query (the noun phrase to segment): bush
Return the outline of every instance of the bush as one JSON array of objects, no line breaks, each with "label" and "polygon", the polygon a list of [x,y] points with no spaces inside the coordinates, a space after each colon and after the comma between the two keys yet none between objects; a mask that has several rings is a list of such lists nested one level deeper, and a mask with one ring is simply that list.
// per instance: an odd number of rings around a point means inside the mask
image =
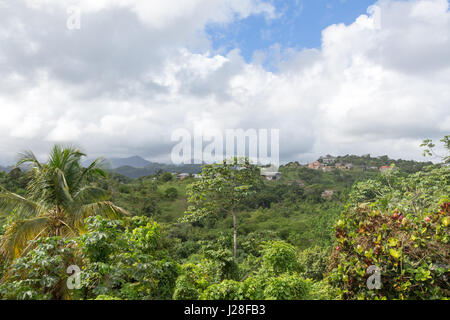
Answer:
[{"label": "bush", "polygon": [[283,241],[269,241],[265,246],[263,250],[262,266],[266,270],[276,275],[281,274],[286,272],[297,271],[299,266],[297,260],[295,247]]},{"label": "bush", "polygon": [[71,297],[66,282],[69,275],[66,271],[68,266],[78,264],[74,255],[74,243],[58,237],[44,238],[30,242],[36,246],[23,256],[14,260],[4,277],[0,289],[0,298],[9,300],[54,299],[65,299]]},{"label": "bush", "polygon": [[225,280],[220,283],[212,285],[205,290],[201,296],[201,300],[239,300],[239,294],[238,296],[239,289],[241,284],[239,282],[232,280]]},{"label": "bush", "polygon": [[319,281],[323,279],[323,276],[328,270],[329,250],[325,248],[316,246],[309,248],[302,251],[298,254],[299,271],[304,278],[310,278]]},{"label": "bush", "polygon": [[202,273],[202,268],[194,264],[190,263],[182,266],[181,269],[181,273],[176,282],[173,298],[175,300],[197,300],[202,291],[210,284],[210,280]]},{"label": "bush", "polygon": [[238,294],[240,300],[262,300],[265,298],[264,294],[265,278],[260,276],[256,276],[254,277],[250,277],[241,282],[239,287]]},{"label": "bush", "polygon": [[113,296],[105,295],[100,295],[96,297],[95,300],[120,300],[122,299]]},{"label": "bush", "polygon": [[87,219],[88,232],[78,240],[85,263],[84,269],[82,273],[82,293],[84,298],[93,298],[103,294],[123,299],[171,299],[175,288],[175,282],[179,273],[179,266],[169,255],[164,245],[163,236],[159,225],[148,218],[140,216],[122,221],[110,221],[97,217]]},{"label": "bush", "polygon": [[311,279],[306,279],[304,283],[307,287],[307,291],[304,297],[304,300],[340,300],[342,299],[339,291],[330,284],[329,279],[325,279],[320,281],[315,281]]},{"label": "bush", "polygon": [[[324,281],[317,283],[310,279],[305,279],[298,273],[299,267],[296,257],[296,252],[294,247],[282,241],[269,241],[264,246],[259,258],[251,255],[255,261],[259,260],[261,263],[252,263],[255,267],[240,281],[236,281],[232,279],[226,279],[222,281],[210,284],[199,296],[200,299],[215,300],[253,300],[274,299],[285,300],[308,299],[330,299],[333,295],[329,292],[333,292],[328,284],[329,283]],[[198,284],[194,289],[201,290]],[[185,285],[186,289],[191,287]]]},{"label": "bush", "polygon": [[168,172],[165,172],[161,174],[158,179],[159,180],[163,182],[173,181],[171,180],[173,180],[173,176],[172,174]]},{"label": "bush", "polygon": [[277,277],[271,278],[268,282],[266,287],[264,293],[266,299],[275,300],[300,300],[306,297],[308,291],[308,287],[304,279],[297,274],[285,274]]},{"label": "bush", "polygon": [[175,200],[178,196],[178,191],[177,189],[173,187],[169,187],[169,188],[165,190],[164,195],[165,198],[169,200]]},{"label": "bush", "polygon": [[[330,278],[334,286],[338,287],[345,299],[440,299],[449,297],[450,253],[448,224],[450,219],[448,196],[450,192],[450,170],[444,168],[422,172],[403,178],[393,176],[389,182],[377,190],[378,195],[369,202],[359,203],[370,199],[360,196],[361,190],[367,190],[364,186],[356,185],[350,197],[352,201],[341,217],[336,226],[336,247],[332,255],[333,267]],[[366,272],[371,265],[380,269],[381,288],[370,290],[367,285],[370,275]]]}]

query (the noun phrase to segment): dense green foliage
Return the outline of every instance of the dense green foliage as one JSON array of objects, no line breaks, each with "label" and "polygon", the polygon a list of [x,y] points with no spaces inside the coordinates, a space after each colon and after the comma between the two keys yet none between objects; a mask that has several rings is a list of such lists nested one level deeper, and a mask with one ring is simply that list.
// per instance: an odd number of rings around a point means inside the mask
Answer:
[{"label": "dense green foliage", "polygon": [[159,225],[145,217],[136,217],[119,221],[109,221],[98,217],[88,219],[88,232],[76,240],[84,263],[81,281],[81,288],[79,293],[82,298],[95,298],[100,295],[107,295],[122,299],[171,299],[179,268],[178,264],[170,257],[168,249],[169,242],[165,240]]},{"label": "dense green foliage", "polygon": [[3,276],[5,280],[0,286],[0,295],[5,299],[17,299],[21,300],[32,299],[61,299],[69,297],[69,291],[67,290],[66,281],[69,275],[66,272],[67,266],[76,264],[74,245],[72,241],[65,240],[58,237],[50,237],[48,238],[43,238],[34,241],[34,248],[23,256],[15,260]]},{"label": "dense green foliage", "polygon": [[[78,161],[83,154],[72,148],[72,160],[58,161],[52,157],[40,169],[29,153],[28,158],[35,165],[33,170],[15,169],[8,173],[0,173],[3,218],[0,222],[0,237],[3,244],[13,235],[22,234],[15,255],[0,259],[0,299],[214,299],[237,300],[272,299],[440,299],[449,297],[449,231],[450,171],[447,166],[390,159],[352,156],[338,157],[337,161],[355,164],[353,169],[324,172],[291,163],[281,167],[282,179],[268,182],[260,177],[258,167],[239,163],[204,166],[201,178],[187,177],[182,180],[170,173],[160,171],[153,175],[135,179],[112,173],[106,176],[96,162],[91,169],[98,173],[84,180],[76,179],[84,172]],[[76,232],[66,232],[60,224],[41,234],[26,228],[17,234],[17,225],[28,219],[53,217],[50,213],[59,212],[57,218],[70,226],[77,226]],[[372,265],[380,270],[381,287],[369,289],[372,273],[367,270]],[[71,289],[67,285],[74,280],[73,266],[80,267],[79,286]],[[91,190],[90,196],[82,197],[85,202],[75,205],[76,194],[81,190]],[[378,171],[370,167],[394,164],[398,170]],[[30,203],[37,203],[43,210],[30,210]],[[93,203],[90,209],[79,215],[80,208]],[[425,145],[431,154],[434,146],[430,140]]]},{"label": "dense green foliage", "polygon": [[[176,278],[178,274],[179,266],[169,255],[159,225],[145,217],[137,217],[120,220],[106,220],[97,215],[87,219],[87,233],[69,241],[58,237],[44,238],[36,241],[36,246],[25,255],[15,260],[5,275],[6,280],[0,287],[0,292],[3,297],[10,299],[80,298],[87,299],[93,299],[103,295],[124,299],[168,299],[172,297]],[[67,290],[66,282],[69,275],[66,271],[70,265],[78,265],[82,270],[80,280],[81,287],[72,291]]]},{"label": "dense green foliage", "polygon": [[263,244],[259,257],[254,257],[254,267],[243,277],[239,279],[230,278],[223,280],[219,278],[210,277],[209,261],[205,259],[198,265],[189,264],[183,265],[183,273],[177,281],[177,287],[174,298],[178,299],[236,300],[249,300],[276,299],[290,300],[313,299],[330,299],[338,297],[336,291],[324,281],[314,281],[305,277],[299,272],[302,261],[297,258],[295,247],[283,241],[268,241]]}]

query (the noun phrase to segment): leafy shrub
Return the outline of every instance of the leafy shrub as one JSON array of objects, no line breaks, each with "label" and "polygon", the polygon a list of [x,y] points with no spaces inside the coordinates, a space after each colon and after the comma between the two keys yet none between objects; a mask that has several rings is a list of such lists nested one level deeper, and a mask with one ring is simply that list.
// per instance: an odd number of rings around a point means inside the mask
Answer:
[{"label": "leafy shrub", "polygon": [[146,198],[141,210],[140,211],[141,214],[147,217],[154,217],[162,212],[156,200],[151,198]]},{"label": "leafy shrub", "polygon": [[304,278],[310,278],[316,280],[322,280],[324,275],[328,270],[329,251],[327,248],[323,248],[316,246],[309,248],[302,251],[298,254],[299,271]]},{"label": "leafy shrub", "polygon": [[239,282],[232,280],[225,280],[217,284],[214,284],[209,287],[202,293],[201,298],[203,300],[239,300],[239,296],[238,294],[239,288],[241,284]]},{"label": "leafy shrub", "polygon": [[258,276],[250,277],[241,282],[238,292],[238,296],[240,300],[261,300],[265,299],[264,293],[265,279],[263,276]]},{"label": "leafy shrub", "polygon": [[132,190],[130,186],[126,184],[120,184],[118,190],[118,191],[122,193],[129,194],[133,191]]},{"label": "leafy shrub", "polygon": [[304,283],[307,289],[305,294],[303,298],[305,300],[341,300],[341,295],[338,289],[337,289],[331,285],[328,278],[319,281],[315,281],[311,279],[305,279]]},{"label": "leafy shrub", "polygon": [[[388,184],[377,190],[378,194],[372,202],[360,203],[361,184],[356,186],[351,196],[352,202],[336,225],[337,244],[333,254],[333,270],[330,275],[333,284],[340,289],[344,298],[351,299],[357,298],[374,299],[437,299],[449,297],[450,253],[448,224],[450,219],[448,196],[450,192],[450,170],[443,168],[416,173],[405,178],[392,177]],[[377,266],[381,271],[381,288],[370,290],[366,284],[370,274],[366,273],[368,266]]]},{"label": "leafy shrub", "polygon": [[122,300],[118,298],[113,296],[105,295],[100,295],[96,297],[95,300]]},{"label": "leafy shrub", "polygon": [[176,281],[176,284],[173,297],[174,300],[197,300],[201,292],[201,288],[205,286],[201,284],[205,282],[203,281],[197,266],[193,264],[184,264],[182,268],[181,274]]},{"label": "leafy shrub", "polygon": [[123,299],[168,299],[172,297],[179,271],[179,266],[168,254],[163,245],[161,230],[158,224],[143,216],[139,216],[123,221],[107,221],[99,217],[88,219],[88,232],[80,238],[79,242],[85,262],[85,266],[81,277],[82,283],[83,298],[95,297],[99,295],[108,295]]},{"label": "leafy shrub", "polygon": [[283,241],[269,241],[265,246],[262,252],[263,253],[262,264],[264,269],[277,275],[287,272],[294,271],[298,270],[298,264],[296,254],[296,249],[291,245]]},{"label": "leafy shrub", "polygon": [[297,271],[299,268],[296,258],[296,252],[294,247],[282,241],[271,241],[266,243],[259,257],[260,264],[255,264],[258,268],[249,273],[240,281],[229,279],[209,285],[199,296],[200,299],[214,300],[252,300],[275,299],[285,300],[308,299],[330,299],[333,297],[331,287],[327,282],[323,281],[317,285],[312,279],[305,279]]},{"label": "leafy shrub", "polygon": [[166,189],[164,193],[164,197],[169,200],[175,200],[178,196],[178,191],[177,189],[173,187],[170,187]]},{"label": "leafy shrub", "polygon": [[300,300],[307,296],[308,287],[307,286],[304,279],[297,274],[284,274],[277,277],[272,278],[268,280],[267,285],[264,291],[265,299],[276,300]]},{"label": "leafy shrub", "polygon": [[197,264],[189,263],[183,265],[181,273],[176,282],[175,291],[173,297],[176,300],[192,300],[199,299],[201,295],[209,286],[218,284],[222,281],[225,281],[219,264],[214,261],[203,258],[201,262]]},{"label": "leafy shrub", "polygon": [[275,232],[271,231],[255,231],[257,232],[252,232],[246,235],[241,237],[240,246],[242,250],[246,254],[250,254],[254,256],[260,256],[261,252],[261,249],[265,242],[275,240],[280,240],[278,236]]},{"label": "leafy shrub", "polygon": [[66,271],[68,266],[76,264],[74,253],[75,251],[73,243],[58,237],[44,238],[30,242],[36,246],[23,256],[14,260],[4,277],[0,287],[0,296],[4,299],[20,300],[43,299],[59,299],[68,298],[70,294],[67,288],[66,281],[69,275]]},{"label": "leafy shrub", "polygon": [[173,181],[171,180],[173,180],[173,176],[172,174],[168,172],[165,172],[161,174],[158,179],[159,180],[163,182]]}]

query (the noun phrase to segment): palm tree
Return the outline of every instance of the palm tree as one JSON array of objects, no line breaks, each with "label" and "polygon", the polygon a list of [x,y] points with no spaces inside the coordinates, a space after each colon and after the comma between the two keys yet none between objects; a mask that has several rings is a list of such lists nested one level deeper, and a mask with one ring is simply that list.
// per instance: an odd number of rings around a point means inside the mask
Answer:
[{"label": "palm tree", "polygon": [[32,152],[23,153],[15,167],[26,163],[30,166],[29,179],[26,190],[26,197],[3,190],[0,194],[0,215],[14,214],[14,222],[10,224],[5,233],[0,240],[0,255],[12,259],[18,257],[28,249],[27,242],[44,236],[54,236],[71,237],[76,236],[84,230],[83,220],[88,216],[97,215],[113,219],[129,213],[109,201],[110,194],[106,191],[91,184],[96,177],[106,176],[105,171],[101,168],[102,160],[98,159],[86,168],[81,167],[81,159],[87,155],[73,147],[65,147],[55,144],[46,163],[40,163]]}]

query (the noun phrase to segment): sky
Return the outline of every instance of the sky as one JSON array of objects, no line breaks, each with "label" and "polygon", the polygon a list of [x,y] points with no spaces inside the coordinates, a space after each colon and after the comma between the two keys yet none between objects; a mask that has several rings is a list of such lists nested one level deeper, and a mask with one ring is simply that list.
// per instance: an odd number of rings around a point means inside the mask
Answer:
[{"label": "sky", "polygon": [[54,143],[76,144],[91,156],[120,157],[139,155],[149,160],[167,162],[174,144],[170,137],[176,129],[200,127],[204,129],[280,129],[280,156],[282,162],[292,161],[307,162],[326,154],[357,154],[388,155],[393,158],[422,160],[420,142],[427,137],[437,141],[450,132],[450,13],[448,0],[285,0],[9,0],[0,0],[0,164],[12,163],[19,152],[31,149],[42,159]]},{"label": "sky", "polygon": [[206,30],[212,42],[212,47],[217,51],[227,51],[238,48],[246,62],[251,63],[256,52],[265,51],[276,44],[284,47],[299,50],[307,48],[321,48],[321,31],[330,25],[340,23],[349,24],[362,14],[367,14],[368,7],[374,4],[374,0],[294,0],[278,0],[270,3],[274,6],[274,14],[276,18],[268,19],[266,15],[251,15],[234,23],[225,25],[221,24],[210,24],[206,26]]}]

